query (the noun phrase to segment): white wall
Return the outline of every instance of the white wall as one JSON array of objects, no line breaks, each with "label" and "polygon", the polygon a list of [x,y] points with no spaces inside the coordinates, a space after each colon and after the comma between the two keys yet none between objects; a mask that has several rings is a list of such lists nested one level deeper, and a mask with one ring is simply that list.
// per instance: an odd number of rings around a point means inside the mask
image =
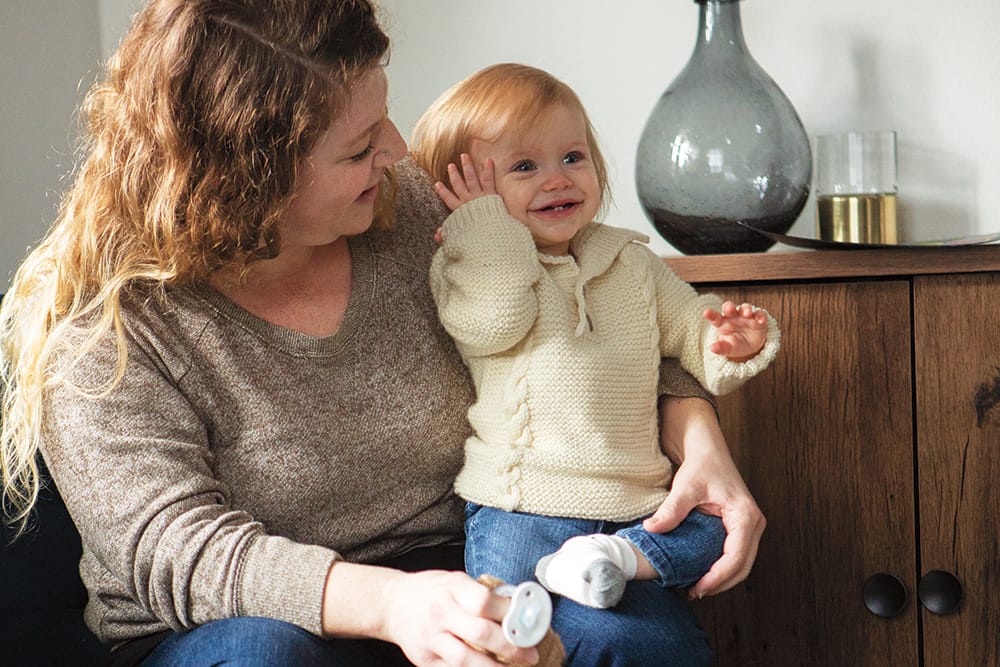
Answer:
[{"label": "white wall", "polygon": [[98,0],[100,12],[100,46],[103,57],[107,58],[117,46],[129,24],[134,13],[138,12],[145,3],[144,0]]},{"label": "white wall", "polygon": [[[895,128],[899,135],[900,224],[904,241],[1000,231],[1000,129],[995,109],[1000,107],[1000,52],[995,38],[1000,28],[1000,4],[994,0],[837,0],[746,0],[740,4],[749,49],[793,102],[810,134],[847,129]],[[381,0],[394,46],[390,69],[392,114],[406,136],[422,110],[447,86],[482,66],[500,61],[521,61],[548,69],[575,88],[587,106],[612,166],[616,203],[608,222],[638,229],[652,236],[654,249],[663,254],[677,254],[645,220],[633,188],[633,158],[641,129],[655,101],[687,60],[694,44],[698,7],[692,0],[503,0]],[[0,0],[0,232],[0,290],[28,245],[41,236],[53,216],[55,200],[72,161],[66,156],[73,133],[72,107],[79,95],[77,88],[115,44],[141,0]],[[813,236],[814,207],[811,201],[790,233]]]},{"label": "white wall", "polygon": [[[792,101],[810,135],[849,129],[894,129],[898,130],[900,230],[903,240],[924,240],[975,233],[1000,232],[1000,144],[1000,72],[997,33],[1000,28],[1000,4],[994,0],[837,0],[745,0],[741,5],[744,33],[751,52]],[[501,61],[520,61],[545,68],[575,88],[587,107],[612,167],[616,205],[607,222],[638,229],[653,237],[653,248],[662,254],[677,254],[646,220],[634,190],[633,160],[641,130],[656,100],[692,54],[699,8],[692,0],[570,0],[479,2],[464,0],[382,0],[394,46],[390,74],[393,115],[405,137],[422,110],[451,83],[485,65]],[[790,234],[815,236],[815,206],[811,198]]]},{"label": "white wall", "polygon": [[26,254],[26,248],[42,237],[54,217],[66,175],[74,164],[73,145],[77,135],[75,110],[81,93],[95,74],[98,58],[99,38],[97,0],[0,0],[0,293],[6,290],[11,274]]}]

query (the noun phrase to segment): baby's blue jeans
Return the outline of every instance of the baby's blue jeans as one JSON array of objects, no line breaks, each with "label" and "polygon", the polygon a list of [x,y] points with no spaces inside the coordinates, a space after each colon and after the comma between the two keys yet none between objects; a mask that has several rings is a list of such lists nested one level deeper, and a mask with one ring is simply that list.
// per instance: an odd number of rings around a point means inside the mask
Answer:
[{"label": "baby's blue jeans", "polygon": [[622,599],[614,608],[605,610],[591,608],[554,595],[553,627],[566,647],[569,664],[585,666],[666,665],[698,666],[713,664],[713,657],[704,633],[678,588],[689,586],[701,578],[721,555],[726,533],[719,517],[693,512],[672,532],[661,534],[646,532],[639,521],[623,523],[556,517],[505,511],[469,503],[466,510],[466,569],[473,578],[486,573],[512,584],[534,579],[534,566],[540,558],[555,551],[570,537],[595,533],[616,534],[626,538],[636,545],[660,576],[658,581],[629,581]]}]

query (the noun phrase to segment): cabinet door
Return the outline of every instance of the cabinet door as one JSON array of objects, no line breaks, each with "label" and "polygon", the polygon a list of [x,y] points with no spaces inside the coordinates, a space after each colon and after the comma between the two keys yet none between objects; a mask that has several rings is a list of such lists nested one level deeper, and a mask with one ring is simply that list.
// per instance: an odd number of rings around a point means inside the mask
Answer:
[{"label": "cabinet door", "polygon": [[739,467],[768,521],[753,572],[747,581],[732,590],[696,603],[696,610],[716,650],[719,665],[895,666],[918,664],[917,605],[910,599],[899,616],[887,620],[869,613],[862,600],[863,582],[874,573],[888,573],[904,581],[911,592],[915,566],[914,486],[909,283],[903,280],[835,283],[706,287],[726,298],[750,302],[770,310],[782,328],[782,349],[772,367],[718,403],[724,431]]},{"label": "cabinet door", "polygon": [[961,581],[964,595],[958,613],[939,615],[922,608],[925,667],[1000,665],[1000,481],[1000,297],[1000,274],[965,274],[916,278],[914,296],[914,323],[919,493],[920,576],[937,569],[952,573]]}]

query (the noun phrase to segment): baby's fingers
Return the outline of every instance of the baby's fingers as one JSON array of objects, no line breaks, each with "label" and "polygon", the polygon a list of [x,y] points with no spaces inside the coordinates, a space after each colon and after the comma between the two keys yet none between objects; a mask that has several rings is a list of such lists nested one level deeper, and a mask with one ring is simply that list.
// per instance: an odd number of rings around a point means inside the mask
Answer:
[{"label": "baby's fingers", "polygon": [[462,199],[451,190],[442,181],[438,181],[434,184],[434,188],[439,197],[451,211],[454,211],[464,203]]},{"label": "baby's fingers", "polygon": [[462,171],[464,178],[465,184],[469,192],[476,196],[483,193],[482,186],[476,169],[471,157],[468,153],[461,153],[460,158]]},{"label": "baby's fingers", "polygon": [[709,348],[712,353],[723,356],[729,356],[733,354],[734,348],[733,344],[728,340],[721,338],[710,344]]},{"label": "baby's fingers", "polygon": [[495,162],[491,159],[487,159],[481,175],[481,183],[484,194],[496,194],[497,192],[495,182]]},{"label": "baby's fingers", "polygon": [[447,169],[451,189],[458,198],[465,203],[473,198],[471,194],[467,176],[453,163],[449,163]]},{"label": "baby's fingers", "polygon": [[729,301],[725,301],[718,310],[708,308],[703,311],[703,317],[717,328],[727,323],[733,325],[726,330],[740,329],[747,325],[766,325],[767,321],[766,315],[762,310],[754,311],[754,307],[748,303],[743,303],[738,306]]},{"label": "baby's fingers", "polygon": [[752,318],[753,313],[753,306],[748,303],[743,303],[737,306],[734,306],[734,317]]},{"label": "baby's fingers", "polygon": [[714,325],[719,326],[727,320],[739,316],[738,308],[730,301],[726,301],[721,304],[718,310],[707,308],[703,312],[703,317]]},{"label": "baby's fingers", "polygon": [[[453,210],[461,205],[485,194],[492,194],[492,184],[490,192],[485,192],[469,155],[462,153],[461,158],[461,167],[450,162],[447,167],[450,189],[450,193],[454,195],[454,200],[446,199],[439,188],[438,193],[449,207]],[[453,205],[457,201],[458,205]],[[492,182],[492,174],[490,177]]]},{"label": "baby's fingers", "polygon": [[727,300],[720,307],[720,312],[727,318],[735,318],[741,315],[743,307],[748,304],[742,304],[738,306],[732,302]]}]

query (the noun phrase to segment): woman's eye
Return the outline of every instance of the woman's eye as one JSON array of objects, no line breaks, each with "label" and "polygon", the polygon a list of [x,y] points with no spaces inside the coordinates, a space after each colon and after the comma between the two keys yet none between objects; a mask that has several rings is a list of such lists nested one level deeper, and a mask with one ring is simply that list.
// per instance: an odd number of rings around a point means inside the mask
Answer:
[{"label": "woman's eye", "polygon": [[512,172],[526,172],[530,171],[534,169],[534,163],[530,161],[525,160],[514,164],[511,169]]},{"label": "woman's eye", "polygon": [[353,162],[359,162],[370,156],[374,149],[374,144],[369,144],[363,151],[349,158]]}]

